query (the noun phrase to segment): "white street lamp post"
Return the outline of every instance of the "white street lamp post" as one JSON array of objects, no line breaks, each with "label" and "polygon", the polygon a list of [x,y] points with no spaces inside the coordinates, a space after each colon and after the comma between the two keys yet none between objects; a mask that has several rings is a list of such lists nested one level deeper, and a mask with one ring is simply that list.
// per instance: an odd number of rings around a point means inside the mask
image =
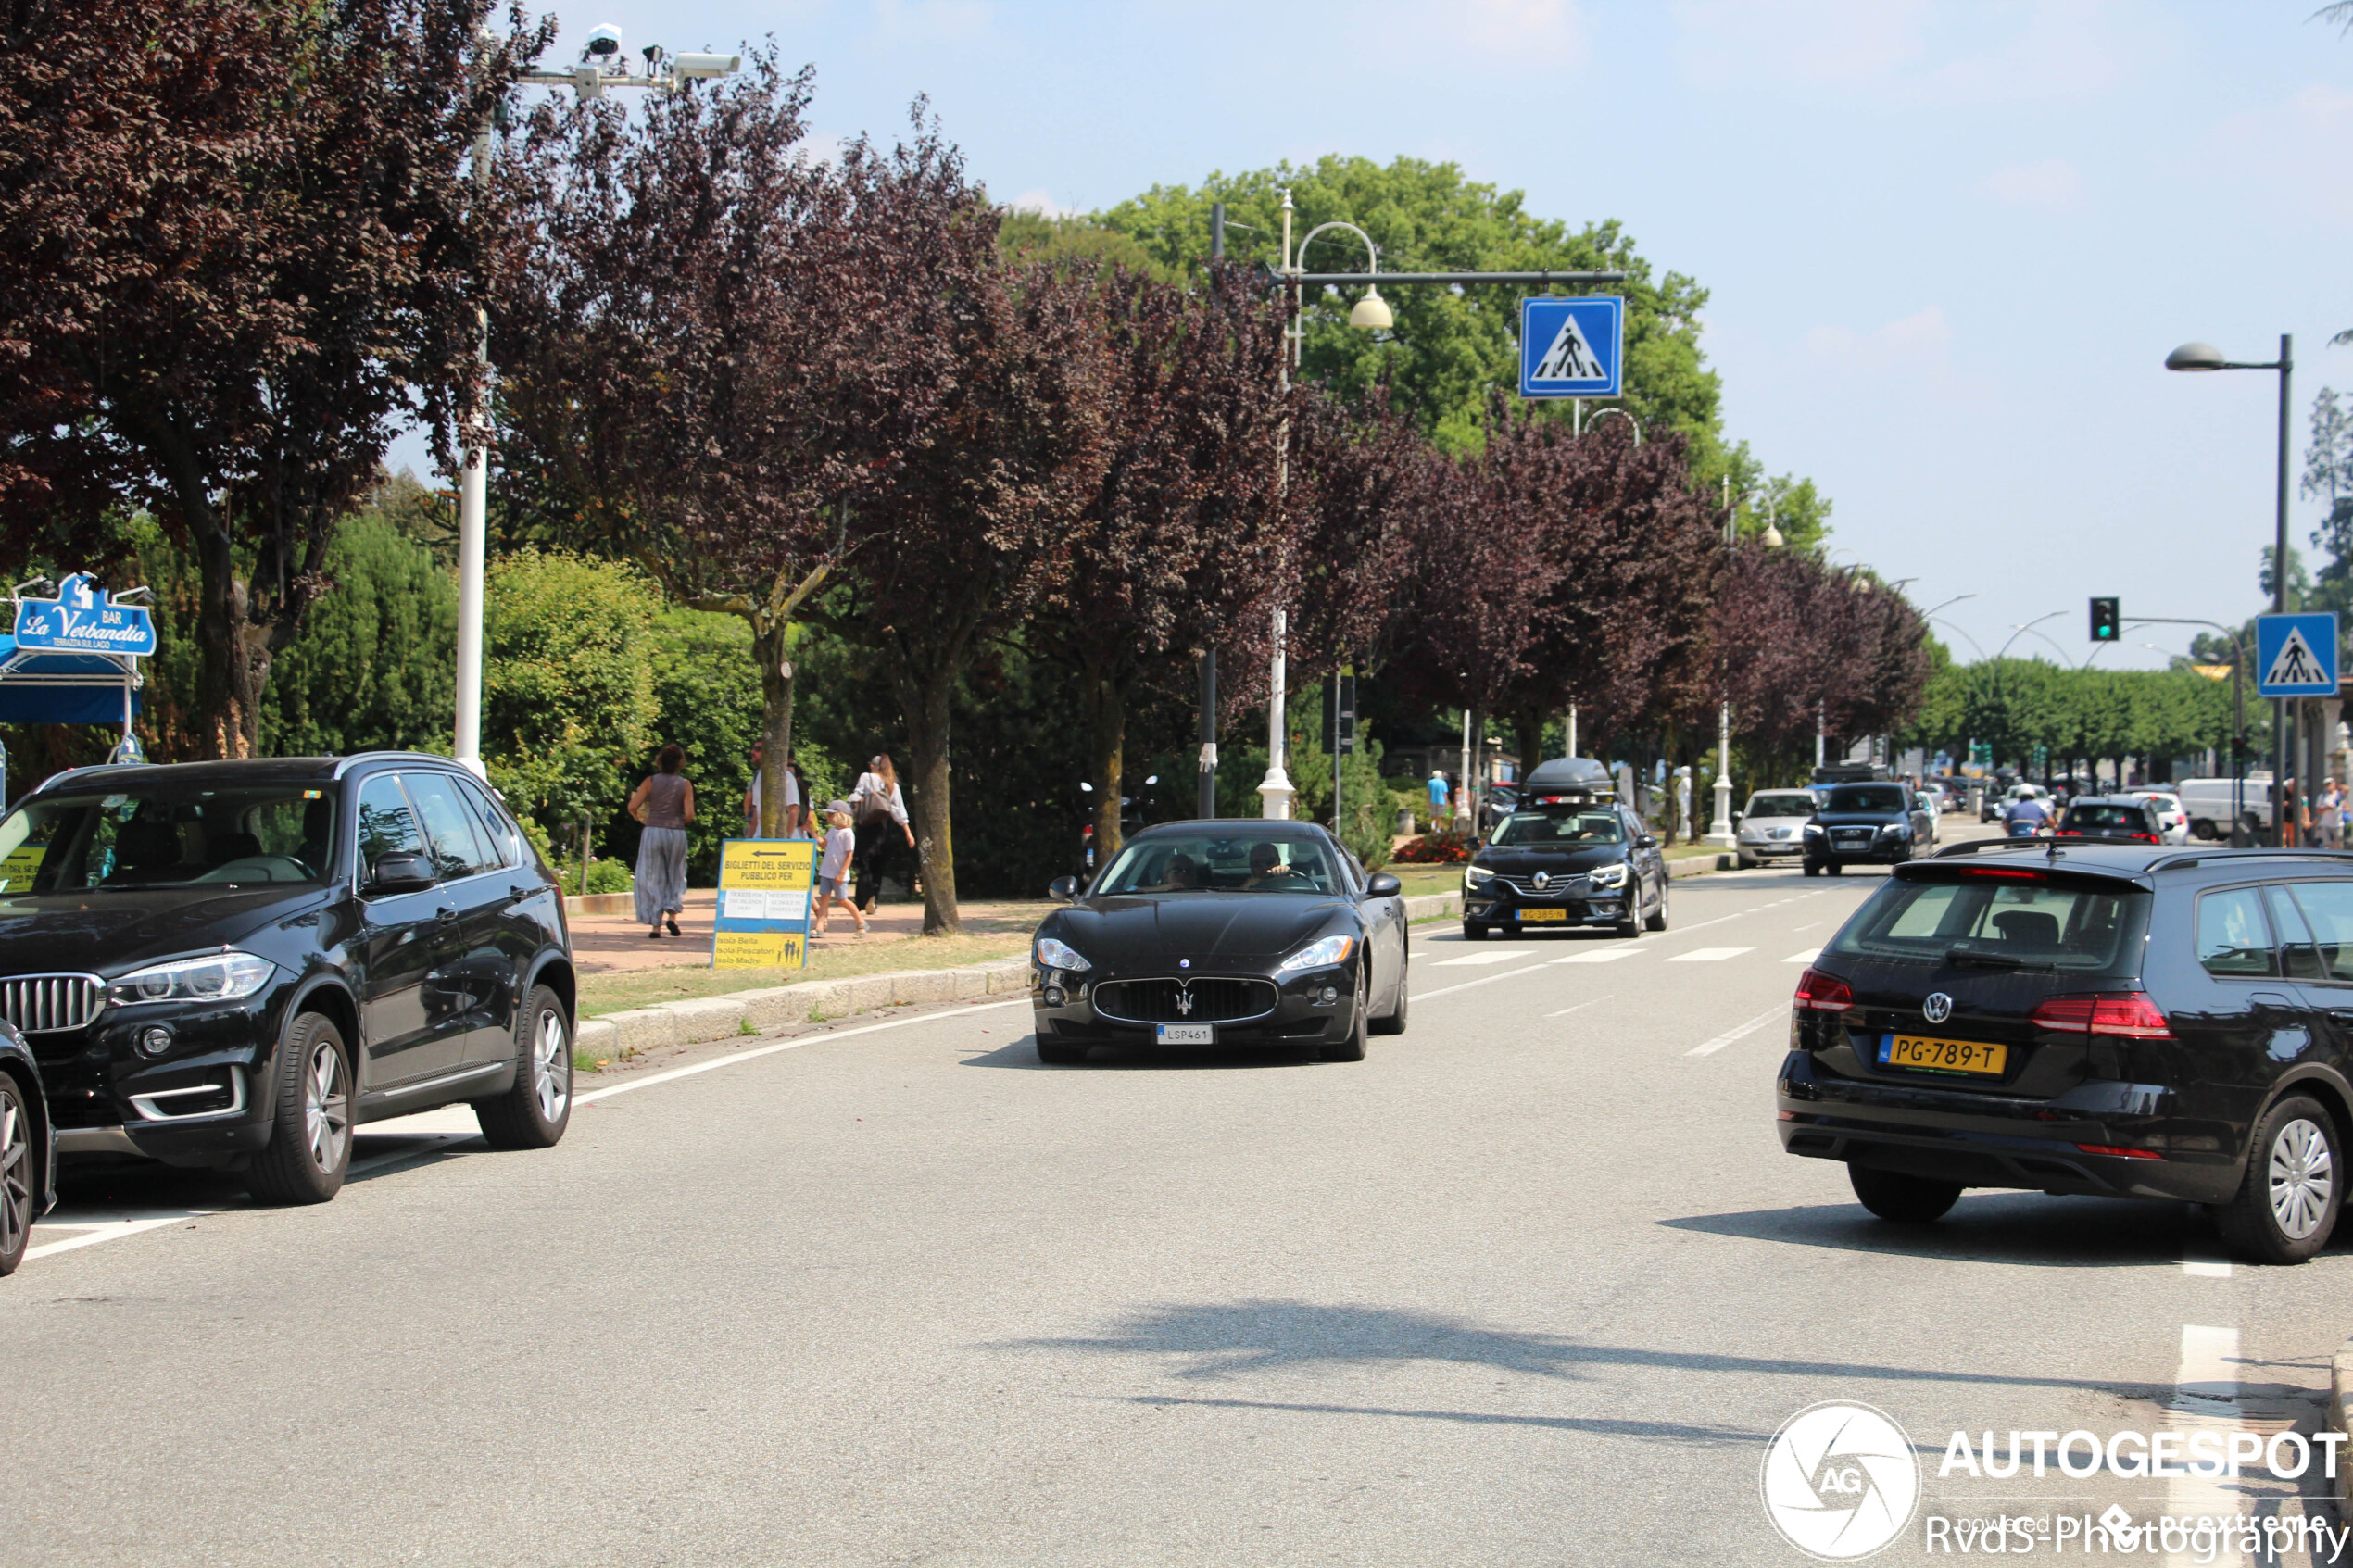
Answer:
[{"label": "white street lamp post", "polygon": [[[1718,767],[1713,791],[1715,811],[1705,841],[1713,847],[1728,849],[1737,848],[1737,837],[1731,815],[1732,797],[1730,704],[1728,692],[1719,703]],[[1783,541],[1778,526],[1770,493],[1762,495],[1768,512],[1768,525],[1762,541],[1770,548],[1778,548]],[[1728,547],[1735,544],[1735,502],[1729,497],[1729,477],[1723,482],[1726,497],[1725,542]]]},{"label": "white street lamp post", "polygon": [[[465,433],[459,477],[459,593],[455,704],[454,759],[479,777],[486,775],[480,755],[486,534],[487,414],[480,410]],[[622,53],[619,29],[602,25],[593,30],[575,67],[566,71],[530,71],[518,78],[525,84],[573,87],[583,99],[601,97],[609,85],[679,89],[688,81],[730,76],[741,66],[737,54],[669,54],[658,45],[644,50],[644,74],[633,74]],[[485,124],[475,144],[472,172],[478,191],[486,198],[495,145],[490,127]],[[480,313],[478,351],[486,384],[489,362],[489,325],[486,310]]]},{"label": "white street lamp post", "polygon": [[[1356,225],[1339,220],[1328,221],[1309,232],[1293,250],[1291,236],[1293,204],[1288,188],[1282,193],[1283,263],[1279,273],[1285,280],[1290,307],[1284,335],[1289,341],[1279,358],[1281,387],[1288,391],[1291,370],[1303,347],[1304,329],[1300,291],[1307,245],[1327,230],[1340,229],[1356,235],[1368,248],[1371,276],[1378,274],[1378,246]],[[1285,771],[1286,748],[1284,670],[1287,616],[1279,608],[1273,614],[1273,648],[1270,664],[1268,771],[1258,788],[1263,799],[1263,818],[1287,821],[1295,791]],[[1393,327],[1393,316],[1374,283],[1368,283],[1365,295],[1350,311],[1349,325],[1358,330],[1379,331]],[[1287,489],[1287,431],[1278,453],[1278,489]]]}]

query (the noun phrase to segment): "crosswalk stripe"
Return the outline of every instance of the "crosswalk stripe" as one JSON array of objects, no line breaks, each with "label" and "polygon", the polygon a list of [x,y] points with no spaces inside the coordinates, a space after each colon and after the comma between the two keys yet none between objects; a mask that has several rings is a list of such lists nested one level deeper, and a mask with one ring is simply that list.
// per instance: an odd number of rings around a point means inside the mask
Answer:
[{"label": "crosswalk stripe", "polygon": [[1571,954],[1550,961],[1554,964],[1589,963],[1604,963],[1638,955],[1642,949],[1634,947],[1614,946]]},{"label": "crosswalk stripe", "polygon": [[1535,956],[1536,950],[1524,948],[1484,951],[1441,960],[1432,967],[1474,966],[1489,965],[1521,958]]},{"label": "crosswalk stripe", "polygon": [[1723,961],[1754,951],[1753,947],[1708,947],[1694,949],[1672,956],[1666,961],[1704,962]]},{"label": "crosswalk stripe", "polygon": [[1809,964],[1818,958],[1821,950],[1818,947],[1801,951],[1780,961],[1785,963],[1803,964]]}]

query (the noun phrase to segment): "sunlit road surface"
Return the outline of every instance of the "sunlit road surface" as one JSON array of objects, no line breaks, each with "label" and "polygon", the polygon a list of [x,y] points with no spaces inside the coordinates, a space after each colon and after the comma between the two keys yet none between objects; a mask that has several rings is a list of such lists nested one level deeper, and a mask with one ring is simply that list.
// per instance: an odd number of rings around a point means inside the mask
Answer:
[{"label": "sunlit road surface", "polygon": [[1793,981],[1881,874],[1813,881],[1781,870],[1679,882],[1670,931],[1632,941],[1569,933],[1471,946],[1443,923],[1416,932],[1412,1029],[1354,1065],[1217,1051],[1103,1053],[1083,1069],[1037,1065],[1024,1002],[847,1024],[799,1038],[711,1047],[711,1070],[593,1086],[557,1151],[492,1154],[454,1111],[361,1143],[362,1174],[326,1208],[258,1210],[227,1183],[161,1173],[87,1175],[0,1297],[0,1558],[11,1563],[1797,1563],[1759,1500],[1766,1440],[1803,1406],[1859,1400],[1894,1418],[1919,1453],[1919,1514],[1876,1562],[1923,1559],[1926,1516],[2202,1512],[2299,1521],[2325,1482],[1940,1477],[1954,1431],[2312,1430],[2352,1298],[2346,1246],[2298,1270],[2229,1266],[2204,1218],[2174,1207],[1982,1193],[1925,1231],[1872,1221],[1834,1166],[1781,1154],[1770,1101]]}]

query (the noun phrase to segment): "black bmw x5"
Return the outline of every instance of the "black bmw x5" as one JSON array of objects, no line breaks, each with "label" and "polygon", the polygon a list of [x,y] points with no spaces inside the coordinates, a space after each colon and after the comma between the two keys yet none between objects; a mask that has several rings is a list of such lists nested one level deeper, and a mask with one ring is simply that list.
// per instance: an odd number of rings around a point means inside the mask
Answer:
[{"label": "black bmw x5", "polygon": [[0,819],[0,1010],[36,1057],[60,1155],[140,1155],[174,1165],[237,1171],[265,1201],[322,1202],[341,1186],[357,1125],[447,1104],[470,1102],[494,1146],[547,1148],[562,1136],[571,1105],[573,978],[558,882],[494,794],[447,759],[384,752],[356,757],[76,770],[49,779]]},{"label": "black bmw x5", "polygon": [[2325,1246],[2342,1204],[2343,1152],[2353,1135],[2353,855],[2314,851],[2187,850],[2096,843],[2014,847],[1969,845],[1906,865],[1852,917],[1800,979],[1778,1093],[1780,1135],[1789,1153],[1845,1162],[1856,1197],[1883,1219],[1931,1222],[1972,1186],[2183,1200],[2209,1206],[2236,1251],[2259,1261],[2299,1262]]}]

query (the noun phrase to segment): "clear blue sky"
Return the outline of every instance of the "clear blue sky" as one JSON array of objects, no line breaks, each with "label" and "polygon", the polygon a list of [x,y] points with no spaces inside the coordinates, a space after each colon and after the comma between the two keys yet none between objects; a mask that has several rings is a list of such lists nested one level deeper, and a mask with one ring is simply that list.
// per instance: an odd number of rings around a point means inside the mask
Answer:
[{"label": "clear blue sky", "polygon": [[[555,58],[569,61],[589,25],[618,23],[627,49],[724,47],[773,33],[788,61],[817,66],[816,125],[828,136],[896,131],[921,93],[999,199],[1083,211],[1160,183],[1334,153],[1456,161],[1470,178],[1527,191],[1531,210],[1570,221],[1621,219],[1655,265],[1692,274],[1712,291],[1704,346],[1724,381],[1726,425],[1774,470],[1811,475],[1835,502],[1834,537],[1928,605],[1974,593],[1942,614],[1991,652],[2020,621],[2064,609],[2042,629],[2082,658],[2087,596],[2119,594],[2126,611],[2234,620],[2259,610],[2259,550],[2271,538],[2276,376],[2167,374],[2164,353],[2196,336],[2246,358],[2274,358],[2280,332],[2296,335],[2296,464],[2314,390],[2353,390],[2353,351],[2325,342],[2353,322],[2353,42],[2308,18],[2320,0],[2105,3],[2100,0],[1453,0],[1449,4],[1020,3],[1016,0],[608,0],[570,14]],[[2303,548],[2319,508],[2296,501],[2293,538]],[[2159,654],[2129,645],[2102,660],[2156,666]],[[2179,650],[2179,628],[2129,633]],[[1964,659],[1969,641],[1937,628]]]}]

